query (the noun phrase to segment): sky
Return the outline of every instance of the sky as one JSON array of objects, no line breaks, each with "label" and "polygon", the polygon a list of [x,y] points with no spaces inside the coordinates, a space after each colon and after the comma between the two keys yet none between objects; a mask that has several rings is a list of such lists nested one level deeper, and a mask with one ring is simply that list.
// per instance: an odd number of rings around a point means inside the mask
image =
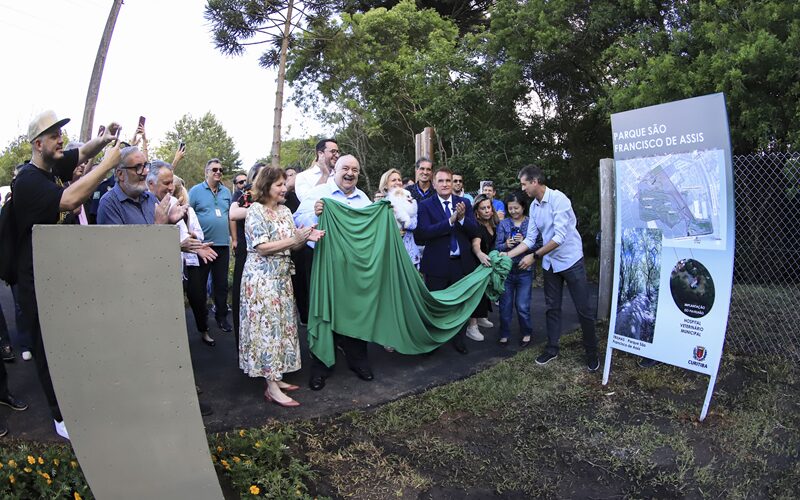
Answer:
[{"label": "sky", "polygon": [[[94,121],[94,133],[100,125],[115,121],[123,126],[122,138],[131,138],[141,114],[146,117],[146,129],[151,152],[186,112],[198,119],[210,110],[234,140],[244,167],[269,154],[271,146],[277,70],[266,70],[257,65],[261,49],[257,46],[239,57],[223,56],[213,45],[208,23],[203,17],[205,0],[126,0],[119,13],[104,70]],[[112,3],[108,0],[0,0],[0,64],[4,71],[0,86],[0,150],[20,135],[27,133],[28,123],[41,111],[52,108],[60,116],[73,119],[63,128],[71,138],[79,135],[88,86],[98,47]],[[331,132],[285,100],[282,137],[286,139]],[[285,97],[292,92],[286,85]]]}]

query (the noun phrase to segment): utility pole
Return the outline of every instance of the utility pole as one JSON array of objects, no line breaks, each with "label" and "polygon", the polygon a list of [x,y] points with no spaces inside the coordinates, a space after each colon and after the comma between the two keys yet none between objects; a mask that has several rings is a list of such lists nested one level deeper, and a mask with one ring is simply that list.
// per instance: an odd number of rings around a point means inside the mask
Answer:
[{"label": "utility pole", "polygon": [[289,0],[288,3],[281,47],[274,112],[273,137],[271,152],[271,166],[280,168],[281,128],[283,104],[283,94],[289,38],[291,31],[291,20],[294,0]]},{"label": "utility pole", "polygon": [[111,39],[115,25],[123,0],[113,0],[113,2],[98,50],[91,77],[87,94],[80,136],[81,141],[86,142],[92,138],[93,120],[103,71]]}]

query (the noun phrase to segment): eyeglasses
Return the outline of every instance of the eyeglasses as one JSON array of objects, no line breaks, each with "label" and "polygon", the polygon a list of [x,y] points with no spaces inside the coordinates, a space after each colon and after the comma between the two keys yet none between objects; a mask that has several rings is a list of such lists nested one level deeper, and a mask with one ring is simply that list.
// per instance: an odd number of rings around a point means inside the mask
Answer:
[{"label": "eyeglasses", "polygon": [[461,179],[453,179],[452,183],[463,183],[463,180]]},{"label": "eyeglasses", "polygon": [[123,167],[123,169],[127,169],[134,170],[137,175],[142,175],[145,171],[150,169],[151,163],[147,162],[142,164],[142,163],[127,167]]},{"label": "eyeglasses", "polygon": [[334,155],[340,155],[341,153],[341,151],[337,149],[331,149],[327,151]]},{"label": "eyeglasses", "polygon": [[224,168],[216,167],[212,167],[210,170],[211,172],[216,173],[224,173]]}]

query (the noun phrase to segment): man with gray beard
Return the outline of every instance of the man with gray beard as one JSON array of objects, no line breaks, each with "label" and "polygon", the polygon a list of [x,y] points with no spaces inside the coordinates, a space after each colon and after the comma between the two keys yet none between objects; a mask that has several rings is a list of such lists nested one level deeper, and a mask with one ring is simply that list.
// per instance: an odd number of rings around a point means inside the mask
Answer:
[{"label": "man with gray beard", "polygon": [[101,198],[98,210],[97,219],[97,224],[174,224],[182,219],[187,210],[186,206],[176,204],[170,207],[170,197],[165,197],[160,203],[154,194],[147,191],[146,179],[150,165],[146,160],[144,153],[134,146],[129,146],[120,151],[120,161],[115,170],[116,185]]}]

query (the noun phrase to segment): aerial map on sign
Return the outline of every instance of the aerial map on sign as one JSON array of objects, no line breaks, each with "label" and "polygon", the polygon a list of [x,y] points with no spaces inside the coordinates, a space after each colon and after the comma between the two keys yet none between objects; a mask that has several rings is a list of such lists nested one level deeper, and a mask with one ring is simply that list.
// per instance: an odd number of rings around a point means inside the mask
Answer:
[{"label": "aerial map on sign", "polygon": [[719,215],[721,203],[720,171],[724,165],[723,150],[708,150],[618,161],[618,179],[621,190],[630,196],[621,197],[622,228],[643,227],[661,230],[664,240],[674,240],[673,244],[683,241],[695,245],[709,243],[711,247],[720,248],[724,245],[724,236]]}]

